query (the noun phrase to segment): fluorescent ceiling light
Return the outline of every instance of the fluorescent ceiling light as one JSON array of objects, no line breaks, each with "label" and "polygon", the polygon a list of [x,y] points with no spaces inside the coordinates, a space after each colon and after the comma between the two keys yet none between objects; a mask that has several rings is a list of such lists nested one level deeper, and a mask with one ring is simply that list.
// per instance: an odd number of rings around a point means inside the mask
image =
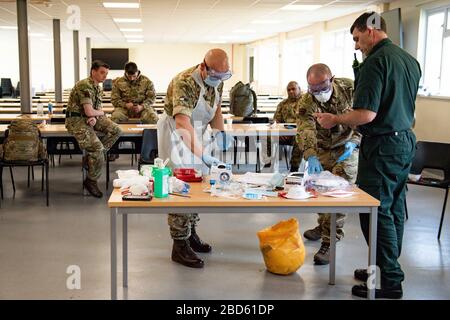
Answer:
[{"label": "fluorescent ceiling light", "polygon": [[114,21],[118,23],[140,23],[141,21],[141,19],[137,18],[113,18]]},{"label": "fluorescent ceiling light", "polygon": [[312,11],[318,9],[322,7],[322,5],[313,5],[295,4],[290,4],[281,8],[281,10],[294,11]]},{"label": "fluorescent ceiling light", "polygon": [[136,38],[142,38],[145,36],[141,35],[127,35],[127,34],[123,36],[126,38],[131,38],[129,39]]},{"label": "fluorescent ceiling light", "polygon": [[43,37],[46,35],[42,33],[29,33],[28,35],[32,37]]},{"label": "fluorescent ceiling light", "polygon": [[257,32],[255,30],[243,29],[239,29],[232,31],[235,33],[253,33]]},{"label": "fluorescent ceiling light", "polygon": [[129,39],[131,40],[127,40],[127,42],[132,43],[142,43],[145,41],[143,40],[133,40]]},{"label": "fluorescent ceiling light", "polygon": [[276,20],[255,20],[251,22],[254,24],[277,24],[281,22],[282,21]]},{"label": "fluorescent ceiling light", "polygon": [[19,28],[16,26],[0,26],[0,29],[11,30],[16,30]]},{"label": "fluorescent ceiling light", "polygon": [[120,31],[125,32],[141,32],[144,30],[140,28],[120,28]]},{"label": "fluorescent ceiling light", "polygon": [[223,44],[228,43],[226,41],[222,40],[212,40],[214,41],[209,41],[209,43],[218,44]]},{"label": "fluorescent ceiling light", "polygon": [[104,2],[103,5],[106,8],[138,8],[140,7],[139,3],[124,3],[108,2]]}]

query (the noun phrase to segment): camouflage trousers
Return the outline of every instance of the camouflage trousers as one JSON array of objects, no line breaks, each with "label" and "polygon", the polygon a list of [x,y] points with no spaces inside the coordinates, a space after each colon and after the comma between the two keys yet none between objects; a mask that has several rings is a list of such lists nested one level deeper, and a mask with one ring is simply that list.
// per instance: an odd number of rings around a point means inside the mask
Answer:
[{"label": "camouflage trousers", "polygon": [[[99,116],[94,127],[89,126],[86,122],[86,118],[78,117],[66,118],[66,127],[69,133],[73,135],[77,141],[81,149],[86,151],[88,158],[88,166],[87,177],[91,180],[97,181],[100,177],[103,163],[105,160],[105,153],[110,149],[120,136],[121,131],[118,125],[105,116]],[[103,134],[100,139],[97,136],[96,131]]]},{"label": "camouflage trousers", "polygon": [[132,111],[124,108],[116,107],[113,112],[110,119],[116,123],[125,122],[129,120],[129,118],[140,118],[141,123],[148,124],[156,124],[159,118],[157,114],[153,108],[145,108],[139,113],[135,113]]},{"label": "camouflage trousers", "polygon": [[[320,150],[318,156],[324,170],[327,170],[336,175],[344,178],[351,183],[355,183],[358,167],[358,150],[354,150],[350,157],[342,162],[336,164],[336,160],[341,156],[344,151],[344,146],[331,150]],[[330,237],[331,215],[328,213],[319,213],[318,223],[321,229],[321,234],[322,242],[328,244],[330,243]],[[344,229],[343,231],[345,217],[345,213],[338,213],[336,216],[336,235],[338,239],[342,239],[344,236]]]},{"label": "camouflage trousers", "polygon": [[191,229],[195,227],[200,219],[197,213],[191,213],[187,214],[168,214],[168,222],[171,236],[173,240],[185,240],[189,238],[191,234]]}]

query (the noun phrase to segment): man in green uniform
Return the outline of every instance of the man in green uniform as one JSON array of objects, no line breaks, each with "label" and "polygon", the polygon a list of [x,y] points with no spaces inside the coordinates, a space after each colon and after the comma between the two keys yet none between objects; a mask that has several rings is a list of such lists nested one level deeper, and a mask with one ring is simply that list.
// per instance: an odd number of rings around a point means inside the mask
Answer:
[{"label": "man in green uniform", "polygon": [[[353,183],[355,182],[358,164],[358,153],[355,149],[360,143],[360,134],[347,125],[341,125],[328,129],[321,126],[314,117],[314,113],[324,113],[343,114],[351,111],[353,98],[353,81],[345,78],[334,78],[328,66],[324,64],[315,64],[309,68],[307,73],[308,91],[298,103],[297,130],[297,140],[300,151],[308,162],[308,174],[320,173],[324,169]],[[321,249],[314,256],[314,264],[323,265],[329,264],[330,242],[330,213],[319,213],[318,226],[304,233],[305,238],[315,241],[322,239]],[[337,240],[343,239],[344,234],[344,224],[345,214],[340,212],[337,216]]]},{"label": "man in green uniform", "polygon": [[110,119],[116,123],[125,122],[130,118],[140,118],[141,123],[150,124],[155,124],[158,120],[158,116],[152,107],[156,97],[153,83],[149,78],[141,74],[137,66],[134,62],[128,62],[125,66],[125,73],[123,77],[118,78],[113,82],[113,86],[111,94],[111,101],[114,107],[114,110]]},{"label": "man in green uniform", "polygon": [[[376,290],[375,297],[398,299],[402,297],[403,293],[401,284],[404,279],[404,274],[398,261],[401,251],[404,226],[404,215],[405,187],[415,149],[416,140],[411,128],[414,119],[415,103],[421,72],[419,63],[410,55],[389,40],[386,31],[386,23],[377,13],[371,12],[362,15],[355,21],[351,28],[356,50],[360,50],[367,57],[355,72],[354,111],[343,115],[317,114],[317,118],[323,127],[328,128],[344,124],[358,127],[363,136],[361,143],[357,181],[359,187],[374,197],[380,200],[381,204],[378,210],[376,262],[381,272],[381,288]],[[367,214],[361,214],[360,219],[362,231],[368,243],[369,233],[369,218]],[[361,297],[367,297],[368,288],[366,283],[352,287],[352,294]],[[357,269],[354,277],[362,281],[368,281],[368,272],[363,269]]]},{"label": "man in green uniform", "polygon": [[[65,125],[69,133],[75,137],[81,149],[85,150],[87,154],[83,159],[83,166],[87,166],[87,176],[83,183],[84,187],[94,196],[100,198],[104,194],[98,189],[97,181],[101,175],[102,165],[105,159],[105,154],[117,140],[120,135],[121,131],[117,124],[107,118],[102,110],[102,91],[99,84],[105,80],[109,70],[109,66],[103,62],[97,60],[92,62],[90,77],[76,83],[70,94],[66,114]],[[100,132],[104,134],[100,139],[96,136],[96,131]]]},{"label": "man in green uniform", "polygon": [[[288,98],[281,101],[278,105],[275,113],[273,118],[274,122],[281,123],[296,123],[297,111],[297,104],[301,97],[301,91],[300,87],[297,82],[293,81],[288,83],[287,88]],[[298,171],[299,166],[302,159],[302,155],[294,138],[285,136],[280,136],[279,141],[280,145],[292,145],[293,147],[292,154],[290,162],[290,171],[294,172]]]},{"label": "man in green uniform", "polygon": [[[164,113],[158,122],[158,146],[159,156],[163,159],[170,159],[170,165],[174,168],[181,167],[196,168],[206,174],[211,165],[221,163],[218,159],[212,157],[208,149],[209,143],[206,137],[210,135],[206,130],[209,124],[214,129],[219,130],[216,135],[220,149],[225,151],[232,143],[233,139],[222,134],[224,125],[221,108],[221,98],[223,90],[223,82],[231,77],[227,53],[220,49],[211,49],[205,56],[203,62],[180,73],[172,79],[168,87],[164,109]],[[204,261],[194,252],[211,252],[211,246],[200,239],[196,231],[199,218],[197,213],[183,214],[172,213],[167,217],[171,236],[173,240],[172,260],[183,265],[194,268],[200,268],[204,267]]]}]

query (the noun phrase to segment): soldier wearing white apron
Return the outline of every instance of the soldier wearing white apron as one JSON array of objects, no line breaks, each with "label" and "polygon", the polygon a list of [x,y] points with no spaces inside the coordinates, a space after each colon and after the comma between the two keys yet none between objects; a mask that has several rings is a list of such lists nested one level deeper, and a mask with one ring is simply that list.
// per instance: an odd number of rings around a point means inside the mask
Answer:
[{"label": "soldier wearing white apron", "polygon": [[[158,122],[157,126],[158,132],[158,149],[159,157],[163,159],[170,159],[171,168],[187,167],[199,169],[206,175],[211,165],[221,163],[218,159],[211,156],[210,140],[211,134],[207,129],[209,124],[213,130],[218,130],[216,137],[219,146],[223,151],[230,144],[231,138],[223,135],[224,125],[220,103],[223,89],[223,82],[231,77],[227,54],[222,49],[212,49],[206,54],[203,62],[180,73],[174,77],[168,87],[165,104],[165,112]],[[172,260],[189,267],[202,268],[204,263],[195,252],[211,252],[211,246],[200,239],[196,232],[196,226],[199,220],[198,214],[174,214],[169,214],[168,220],[171,236],[174,241],[172,252]]]}]

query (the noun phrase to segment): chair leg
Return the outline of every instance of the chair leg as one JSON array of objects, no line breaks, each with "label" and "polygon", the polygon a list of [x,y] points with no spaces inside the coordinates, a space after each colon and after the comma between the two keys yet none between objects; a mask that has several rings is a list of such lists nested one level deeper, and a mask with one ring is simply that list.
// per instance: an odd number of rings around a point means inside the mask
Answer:
[{"label": "chair leg", "polygon": [[49,164],[47,161],[45,164],[46,186],[46,202],[47,208],[49,205]]},{"label": "chair leg", "polygon": [[439,229],[438,236],[438,241],[440,238],[441,232],[444,218],[446,207],[447,201],[449,190],[449,188],[446,189],[445,197],[444,201],[443,208],[441,216]]},{"label": "chair leg", "polygon": [[41,183],[41,191],[45,190],[44,189],[44,165],[42,165],[42,169],[41,172],[42,170]]},{"label": "chair leg", "polygon": [[408,212],[407,204],[406,195],[405,198],[404,202],[405,212],[405,219],[407,220],[409,219]]},{"label": "chair leg", "polygon": [[109,161],[109,157],[107,153],[106,162],[106,190],[108,190],[109,184],[109,168],[110,170],[109,165],[110,167]]},{"label": "chair leg", "polygon": [[0,166],[0,185],[1,199],[5,198],[3,196],[3,182],[2,184],[3,180],[2,181],[3,173],[3,166]]},{"label": "chair leg", "polygon": [[31,166],[32,179],[34,182],[35,177],[34,179],[34,166]]},{"label": "chair leg", "polygon": [[30,185],[30,166],[28,166],[27,181],[27,186],[29,189]]},{"label": "chair leg", "polygon": [[12,167],[10,165],[9,170],[10,168],[10,173],[13,189],[13,194],[15,195],[16,190],[15,185],[13,173]]}]

